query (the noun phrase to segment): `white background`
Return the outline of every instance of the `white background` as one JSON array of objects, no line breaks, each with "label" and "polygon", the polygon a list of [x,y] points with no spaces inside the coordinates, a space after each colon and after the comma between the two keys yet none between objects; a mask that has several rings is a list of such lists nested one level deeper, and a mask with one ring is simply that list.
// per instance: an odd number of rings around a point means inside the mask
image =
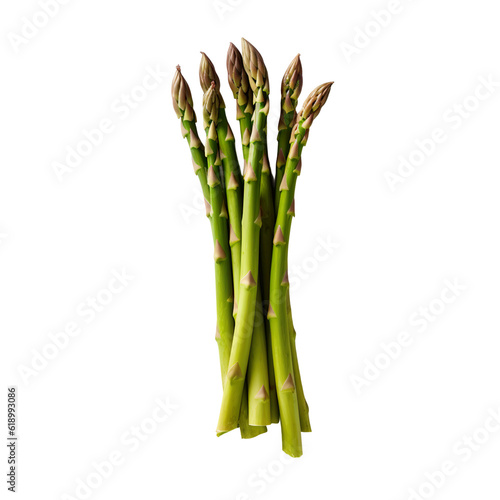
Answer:
[{"label": "white background", "polygon": [[[481,432],[489,413],[500,408],[498,351],[500,286],[499,189],[500,86],[479,103],[472,98],[482,78],[500,82],[498,12],[492,0],[455,1],[403,0],[386,27],[371,23],[373,13],[388,8],[388,1],[286,2],[235,0],[181,2],[71,0],[17,52],[14,38],[41,8],[35,0],[1,2],[1,66],[0,290],[2,343],[1,434],[5,435],[6,387],[15,384],[19,391],[19,499],[76,498],[77,480],[86,480],[94,466],[117,450],[125,458],[88,498],[303,499],[315,492],[325,498],[405,500],[413,489],[440,500],[491,499],[499,497],[500,432]],[[270,70],[272,109],[269,130],[276,130],[281,75],[292,58],[300,51],[304,70],[303,99],[317,84],[335,79],[329,102],[312,129],[297,190],[290,259],[298,285],[292,291],[298,350],[314,432],[304,436],[304,457],[291,461],[282,458],[279,426],[254,440],[241,441],[237,432],[216,439],[215,430],[221,395],[217,350],[214,339],[215,309],[211,236],[200,205],[199,186],[171,104],[170,84],[176,64],[181,64],[201,119],[201,95],[197,74],[201,49],[211,57],[219,73],[229,115],[236,131],[234,103],[226,81],[225,58],[229,41],[238,44],[242,35],[259,48]],[[115,127],[81,163],[59,181],[52,167],[106,117]],[[397,171],[400,155],[406,157],[437,128],[442,128],[447,138],[392,192],[384,175]],[[134,278],[91,323],[76,312],[80,304],[106,287],[114,271],[123,269]],[[82,331],[35,376],[21,377],[19,370],[72,320]],[[391,342],[404,330],[414,340],[358,393],[351,380],[382,352],[381,343]],[[179,406],[133,453],[120,437],[153,414],[158,396]],[[436,309],[446,278],[467,287],[421,334],[409,318],[432,301]],[[149,68],[160,68],[161,82],[129,114],[115,103],[141,83]],[[434,493],[422,484],[448,460],[456,469]],[[459,440],[473,434],[487,440],[467,461]],[[315,258],[320,240],[338,243],[327,258]],[[464,102],[473,110],[459,124],[453,107]],[[341,45],[359,43],[349,62]],[[359,49],[367,22],[371,38]],[[6,471],[6,448],[2,445],[1,470]]]}]

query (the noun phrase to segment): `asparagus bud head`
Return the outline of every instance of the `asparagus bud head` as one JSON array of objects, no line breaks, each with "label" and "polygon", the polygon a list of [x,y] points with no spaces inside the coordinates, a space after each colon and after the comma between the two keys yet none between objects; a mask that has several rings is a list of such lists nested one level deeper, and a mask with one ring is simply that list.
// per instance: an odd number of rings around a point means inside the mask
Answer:
[{"label": "asparagus bud head", "polygon": [[298,99],[302,89],[303,81],[302,67],[300,59],[300,54],[298,54],[292,61],[285,72],[282,80],[281,89],[281,93],[282,99],[286,99],[288,94],[289,99],[297,100]]},{"label": "asparagus bud head", "polygon": [[[231,43],[230,44],[227,55],[227,62],[228,82],[235,99],[241,99],[243,95],[248,95],[250,88],[249,80],[244,68],[243,59],[241,54],[237,47]],[[240,101],[239,104],[243,104]]]},{"label": "asparagus bud head", "polygon": [[214,66],[212,62],[207,55],[203,52],[201,52],[202,56],[200,64],[199,71],[200,84],[204,93],[208,90],[214,81],[217,90],[220,90],[220,81]]},{"label": "asparagus bud head", "polygon": [[267,94],[269,94],[269,81],[267,69],[260,53],[251,43],[242,38],[243,65],[248,76],[251,89],[253,90],[255,96],[257,96],[260,89]]},{"label": "asparagus bud head", "polygon": [[302,127],[308,129],[312,123],[313,120],[317,117],[328,98],[332,86],[334,82],[329,82],[321,85],[314,89],[305,101],[302,109],[298,116],[297,121],[299,123],[303,123]]},{"label": "asparagus bud head", "polygon": [[211,126],[211,124],[217,125],[219,110],[220,107],[224,108],[225,106],[224,102],[220,93],[218,89],[215,81],[212,81],[210,86],[204,94],[203,99],[203,111],[204,127],[207,128]]},{"label": "asparagus bud head", "polygon": [[171,90],[174,110],[179,118],[185,114],[191,121],[196,122],[196,116],[193,109],[193,102],[191,92],[189,86],[183,76],[179,64],[176,68],[176,72],[173,79]]}]

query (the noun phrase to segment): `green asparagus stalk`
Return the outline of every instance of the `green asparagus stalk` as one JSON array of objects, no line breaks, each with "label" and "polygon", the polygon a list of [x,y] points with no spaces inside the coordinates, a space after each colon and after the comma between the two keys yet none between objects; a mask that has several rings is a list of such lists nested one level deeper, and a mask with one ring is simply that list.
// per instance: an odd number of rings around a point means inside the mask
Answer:
[{"label": "green asparagus stalk", "polygon": [[252,129],[252,118],[254,110],[254,94],[244,67],[242,55],[238,49],[234,44],[230,43],[227,55],[227,61],[228,81],[234,97],[236,101],[236,117],[240,124],[240,132],[242,141],[243,157],[245,162],[249,160],[250,140]]},{"label": "green asparagus stalk", "polygon": [[269,85],[266,68],[261,56],[253,46],[243,39],[243,60],[246,73],[251,76],[249,82],[255,96],[254,120],[250,141],[249,159],[244,172],[244,191],[242,229],[242,243],[241,274],[238,312],[230,357],[217,429],[218,433],[234,429],[237,424],[245,377],[247,370],[253,330],[257,297],[257,286],[259,262],[260,212],[260,180],[265,141],[265,132],[269,110]]},{"label": "green asparagus stalk", "polygon": [[215,121],[218,142],[223,165],[224,181],[226,193],[230,224],[229,228],[233,277],[233,282],[235,305],[239,299],[239,291],[241,252],[241,223],[243,200],[243,181],[236,151],[234,136],[227,120],[224,101],[220,93],[220,82],[214,66],[206,54],[202,52],[202,57],[199,70],[200,82],[204,94],[208,92],[213,83],[217,95],[218,109],[213,111],[214,116],[217,115]]},{"label": "green asparagus stalk", "polygon": [[216,339],[219,351],[221,377],[224,382],[227,368],[232,340],[234,325],[232,320],[227,313],[228,308],[225,304],[221,304],[221,296],[231,296],[230,284],[223,278],[232,272],[224,263],[217,264],[221,246],[217,240],[213,214],[210,199],[210,190],[207,177],[208,171],[204,148],[197,131],[196,120],[191,93],[188,85],[181,73],[180,67],[178,65],[172,84],[173,105],[177,115],[181,120],[181,132],[188,142],[192,157],[194,170],[199,179],[205,201],[206,213],[211,222],[214,245],[214,251],[216,278],[217,312]]},{"label": "green asparagus stalk", "polygon": [[[274,201],[274,181],[270,166],[267,145],[267,127],[264,136],[265,141],[262,167],[261,171],[260,198],[260,203],[262,215],[262,223],[260,239],[260,274],[259,283],[261,284],[262,296],[262,301],[267,309],[269,302],[270,276],[274,229],[275,218]],[[274,384],[273,399],[274,405],[272,417],[273,422],[279,422],[279,414],[275,384]],[[269,321],[266,316],[264,321],[267,332],[267,338],[269,347],[269,351],[271,351],[271,338]],[[272,356],[270,352],[270,358],[272,367]]]},{"label": "green asparagus stalk", "polygon": [[[232,304],[226,301],[232,297],[231,265],[228,257],[229,253],[227,234],[224,239],[224,222],[220,220],[223,199],[215,197],[213,201],[209,181],[209,170],[204,148],[197,131],[196,122],[196,117],[193,107],[192,96],[188,85],[181,73],[180,67],[178,65],[172,84],[173,105],[177,115],[181,120],[181,129],[183,136],[187,139],[192,156],[194,169],[200,181],[204,197],[207,214],[211,221],[213,238],[216,281],[217,322],[216,329],[216,339],[218,347],[222,382],[226,377],[234,329],[234,323],[232,315]],[[214,201],[220,205],[214,210],[213,205]]]},{"label": "green asparagus stalk", "polygon": [[[218,112],[218,95],[210,90],[205,93],[203,100],[203,111],[204,125],[207,135],[205,147],[205,154],[207,161],[207,182],[209,187],[212,223],[212,229],[215,242],[214,247],[214,258],[215,264],[217,317],[218,333],[222,339],[222,334],[229,335],[234,329],[234,321],[232,315],[233,292],[228,229],[228,215],[222,183],[220,177],[220,168],[221,162],[215,125],[212,116]],[[224,344],[224,352],[221,361],[221,372],[223,377],[227,372],[229,357],[228,346]]]},{"label": "green asparagus stalk", "polygon": [[[278,129],[278,153],[276,165],[275,204],[276,210],[278,210],[281,191],[280,188],[285,168],[286,159],[289,153],[291,132],[297,116],[296,109],[303,83],[302,67],[300,59],[300,54],[298,54],[289,65],[283,77],[281,87],[281,111]],[[311,428],[309,418],[307,402],[306,402],[302,383],[299,368],[295,342],[296,335],[291,312],[289,287],[287,287],[286,294],[288,317],[288,333],[290,337],[292,360],[296,382],[297,394],[301,427],[302,432],[310,432]]]},{"label": "green asparagus stalk", "polygon": [[293,322],[290,299],[289,287],[288,286],[286,291],[287,313],[287,321],[291,352],[294,377],[297,393],[297,397],[301,431],[304,432],[311,432],[311,426],[309,416],[309,408],[305,396],[300,372],[296,347],[296,333]]},{"label": "green asparagus stalk", "polygon": [[278,152],[276,164],[275,185],[275,208],[278,212],[280,193],[280,187],[284,171],[286,161],[290,147],[290,140],[292,129],[296,119],[296,109],[298,101],[302,88],[303,82],[302,67],[300,59],[300,53],[291,62],[284,74],[281,85],[281,109],[278,130]]},{"label": "green asparagus stalk", "polygon": [[[250,425],[249,420],[248,395],[248,388],[246,380],[243,389],[242,399],[239,418],[239,424],[241,436],[242,439],[250,439],[267,432],[267,426],[260,426]],[[217,433],[217,436],[226,433],[224,432],[220,433]]]},{"label": "green asparagus stalk", "polygon": [[[261,177],[261,189],[260,200],[262,215],[262,223],[260,239],[260,273],[259,282],[261,286],[263,306],[267,309],[269,302],[271,265],[275,217],[273,189],[273,181],[268,159],[267,148],[264,153]],[[272,390],[270,395],[271,409],[271,421],[276,424],[279,420],[279,411],[274,374],[274,367],[272,359],[271,336],[269,321],[266,316],[264,319],[268,351],[268,362],[272,378]]]},{"label": "green asparagus stalk", "polygon": [[[254,94],[250,86],[249,79],[244,67],[242,55],[232,42],[228,49],[227,60],[228,82],[236,100],[237,118],[239,120],[244,162],[248,162],[250,147],[250,139],[252,127],[252,118],[254,110]],[[266,148],[263,158],[263,164],[261,172],[261,206],[262,210],[261,251],[260,279],[263,310],[267,310],[269,295],[269,280],[274,224],[274,213],[272,189],[272,177],[269,167],[269,162]],[[269,395],[271,411],[271,423],[279,423],[279,410],[276,392],[269,323],[266,316],[264,316],[264,329],[265,327],[269,378]]]},{"label": "green asparagus stalk", "polygon": [[263,315],[264,305],[267,309],[269,302],[270,276],[275,216],[273,194],[273,182],[271,170],[269,164],[267,148],[266,144],[264,153],[261,173],[260,194],[260,202],[262,222],[259,249],[260,247],[259,281],[258,300],[259,304],[257,309],[257,313],[262,312],[262,327],[265,338],[268,355],[266,366],[270,365],[272,370],[273,382],[273,389],[272,394],[266,402],[270,407],[269,423],[277,423],[279,420],[279,411],[275,384],[274,379],[274,368],[272,362],[272,357],[271,338],[269,320]]},{"label": "green asparagus stalk", "polygon": [[272,336],[272,347],[280,410],[283,450],[288,454],[295,457],[302,456],[301,428],[296,388],[297,381],[294,375],[290,341],[288,331],[288,318],[286,298],[286,290],[289,286],[287,267],[287,257],[292,217],[294,213],[294,196],[297,177],[300,173],[300,160],[302,149],[306,143],[309,129],[328,97],[331,88],[332,82],[318,87],[308,96],[292,130],[291,137],[291,146],[287,159],[284,174],[280,187],[281,193],[278,212],[275,226],[274,245],[272,260],[270,300],[268,315],[270,320]]},{"label": "green asparagus stalk", "polygon": [[[263,394],[269,394],[269,379],[267,363],[260,363],[262,359],[266,360],[267,356],[266,335],[264,323],[255,323],[249,362],[248,387],[245,386],[242,401],[243,415],[240,411],[240,426],[243,438],[252,437],[243,434],[261,434],[267,430],[264,426],[271,423],[269,398],[262,398]],[[218,122],[217,130],[220,142],[221,155],[224,168],[230,223],[230,241],[233,266],[233,277],[235,293],[235,305],[239,302],[239,282],[241,278],[241,216],[243,200],[243,184],[234,145],[234,137],[225,117],[225,110],[221,107],[220,119],[222,114],[224,119]],[[246,429],[242,422],[247,410],[250,429]],[[263,308],[260,290],[258,288],[257,301],[257,307]],[[236,306],[233,313],[236,318]],[[237,173],[241,180],[237,180]]]},{"label": "green asparagus stalk", "polygon": [[247,371],[248,393],[249,423],[253,426],[262,426],[271,424],[271,408],[269,394],[269,382],[266,334],[264,324],[264,318],[261,293],[260,280],[257,286],[256,310],[255,312],[254,327]]}]

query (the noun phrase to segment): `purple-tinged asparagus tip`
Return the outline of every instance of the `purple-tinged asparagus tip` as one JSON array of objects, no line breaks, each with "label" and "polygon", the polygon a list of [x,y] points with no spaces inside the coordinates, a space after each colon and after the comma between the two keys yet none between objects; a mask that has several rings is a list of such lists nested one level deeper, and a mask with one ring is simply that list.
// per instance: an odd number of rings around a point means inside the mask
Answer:
[{"label": "purple-tinged asparagus tip", "polygon": [[317,116],[326,102],[328,98],[331,88],[334,82],[333,81],[322,84],[312,91],[305,101],[302,110],[299,115],[297,121],[298,122],[302,120],[309,120],[306,128],[309,128],[313,121]]},{"label": "purple-tinged asparagus tip", "polygon": [[269,94],[269,82],[267,70],[263,58],[257,49],[249,42],[242,37],[242,53],[244,67],[249,79],[250,85],[254,93],[257,94],[259,88]]},{"label": "purple-tinged asparagus tip", "polygon": [[193,109],[193,102],[189,86],[181,73],[180,67],[178,64],[172,82],[171,92],[173,101],[173,106],[176,113],[179,118],[180,118],[184,112],[186,119],[196,121],[195,115]]},{"label": "purple-tinged asparagus tip", "polygon": [[303,80],[302,67],[300,58],[300,54],[298,54],[292,61],[285,72],[284,76],[283,76],[281,88],[282,98],[285,98],[286,94],[289,93],[290,97],[297,101],[302,89]]},{"label": "purple-tinged asparagus tip", "polygon": [[202,57],[200,62],[199,73],[200,82],[203,92],[206,92],[210,86],[212,81],[215,82],[217,89],[221,88],[220,87],[220,81],[214,66],[212,62],[207,55],[201,51]]}]

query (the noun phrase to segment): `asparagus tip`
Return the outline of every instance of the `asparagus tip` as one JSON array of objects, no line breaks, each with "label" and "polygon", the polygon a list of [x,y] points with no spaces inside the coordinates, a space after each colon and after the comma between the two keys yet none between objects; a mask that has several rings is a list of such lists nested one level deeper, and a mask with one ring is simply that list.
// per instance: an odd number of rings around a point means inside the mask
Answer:
[{"label": "asparagus tip", "polygon": [[220,82],[214,66],[211,60],[205,53],[201,51],[201,55],[202,55],[200,63],[199,72],[200,84],[204,93],[205,93],[214,81],[218,90],[220,87]]},{"label": "asparagus tip", "polygon": [[196,117],[193,108],[193,102],[189,86],[187,83],[180,70],[179,64],[172,80],[171,93],[173,100],[173,106],[178,118],[183,117],[184,120],[196,122]]},{"label": "asparagus tip", "polygon": [[[247,75],[244,68],[243,58],[238,48],[232,43],[230,43],[227,54],[226,64],[228,76],[228,83],[233,93],[233,97],[238,100],[238,108],[248,102],[250,94],[250,100],[253,99]],[[251,115],[253,111],[249,111]]]},{"label": "asparagus tip", "polygon": [[[206,128],[210,127],[213,122],[214,125],[214,130],[218,120],[219,109],[225,107],[225,105],[216,80],[206,83],[203,79],[201,70],[200,73],[200,82],[204,88],[203,103],[203,109],[204,127]],[[215,133],[209,138],[216,140],[218,135]]]},{"label": "asparagus tip", "polygon": [[318,86],[311,92],[305,101],[299,116],[298,115],[296,124],[301,120],[305,129],[310,128],[312,122],[320,112],[327,100],[332,86],[334,82],[332,81]]},{"label": "asparagus tip", "polygon": [[[300,54],[297,54],[291,62],[286,70],[282,80],[281,88],[282,98],[287,96],[293,98],[296,102],[301,92],[303,83],[302,66],[300,58]],[[294,106],[289,110],[287,112],[294,110]]]},{"label": "asparagus tip", "polygon": [[250,85],[254,93],[257,94],[259,89],[263,90],[269,95],[269,82],[267,70],[263,59],[259,51],[249,42],[246,39],[242,38],[242,55],[244,68],[249,78]]}]

